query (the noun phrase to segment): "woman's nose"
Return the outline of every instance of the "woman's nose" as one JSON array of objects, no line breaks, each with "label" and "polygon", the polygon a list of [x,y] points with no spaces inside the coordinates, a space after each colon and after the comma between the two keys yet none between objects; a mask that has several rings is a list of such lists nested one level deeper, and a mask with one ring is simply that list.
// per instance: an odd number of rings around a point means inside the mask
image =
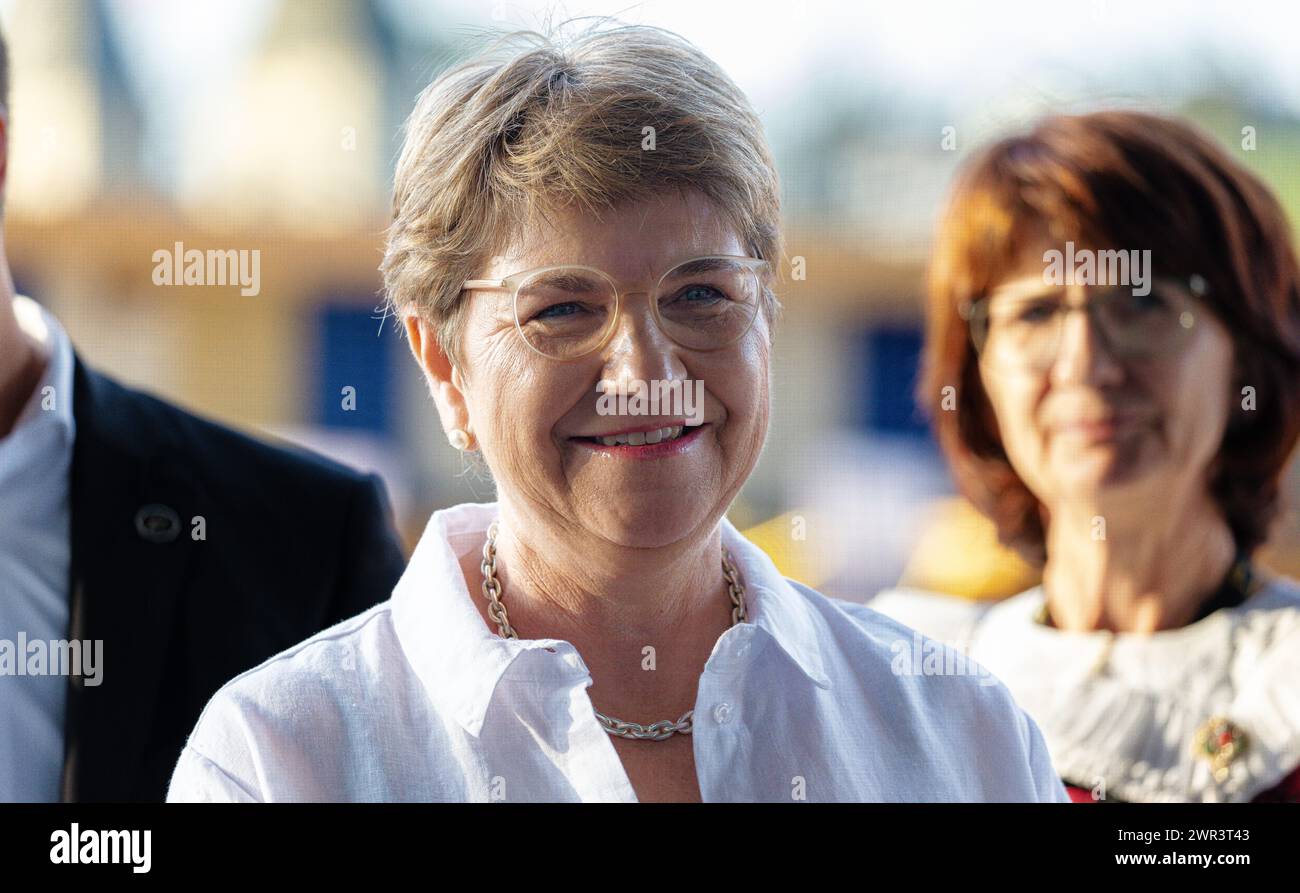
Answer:
[{"label": "woman's nose", "polygon": [[613,335],[605,348],[605,377],[615,380],[663,381],[684,378],[686,374],[679,355],[679,348],[656,324],[645,293],[624,295]]},{"label": "woman's nose", "polygon": [[1060,322],[1061,328],[1056,352],[1051,369],[1054,384],[1086,384],[1095,386],[1113,384],[1121,380],[1123,376],[1122,365],[1113,353],[1104,333],[1097,324],[1087,304],[1082,300],[1062,310],[1064,318]]}]

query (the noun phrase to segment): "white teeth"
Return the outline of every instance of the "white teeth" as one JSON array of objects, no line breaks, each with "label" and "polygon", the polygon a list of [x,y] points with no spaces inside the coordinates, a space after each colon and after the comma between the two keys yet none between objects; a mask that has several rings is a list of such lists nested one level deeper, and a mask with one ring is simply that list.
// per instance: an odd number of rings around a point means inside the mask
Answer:
[{"label": "white teeth", "polygon": [[681,426],[673,426],[646,432],[641,432],[603,436],[597,438],[604,446],[629,445],[636,446],[650,444],[654,444],[681,436],[685,429]]}]

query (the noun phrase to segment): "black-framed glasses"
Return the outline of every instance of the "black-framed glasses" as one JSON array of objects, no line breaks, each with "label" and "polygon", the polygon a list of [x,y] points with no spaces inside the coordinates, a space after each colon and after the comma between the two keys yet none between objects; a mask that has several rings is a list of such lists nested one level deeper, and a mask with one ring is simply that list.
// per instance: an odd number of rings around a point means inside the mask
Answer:
[{"label": "black-framed glasses", "polygon": [[999,289],[959,308],[962,316],[968,322],[972,341],[982,361],[1000,368],[1044,371],[1053,365],[1058,355],[1066,316],[1076,310],[1085,312],[1111,354],[1121,359],[1142,359],[1174,353],[1184,345],[1208,311],[1201,300],[1208,290],[1203,276],[1194,275],[1185,279],[1157,276],[1146,289],[1129,286],[1089,286],[1090,297],[1082,303],[1067,304],[1065,287],[1049,286],[1031,293]]},{"label": "black-framed glasses", "polygon": [[[516,328],[528,347],[546,357],[563,361],[578,359],[603,347],[615,331],[624,298],[642,292],[620,291],[612,277],[597,268],[578,265],[553,265],[520,272],[502,279],[466,280],[463,289],[511,291]],[[734,344],[748,332],[757,315],[770,265],[760,258],[725,255],[706,255],[679,262],[659,277],[649,294],[652,315],[658,327],[673,341],[694,351],[712,351]]]}]

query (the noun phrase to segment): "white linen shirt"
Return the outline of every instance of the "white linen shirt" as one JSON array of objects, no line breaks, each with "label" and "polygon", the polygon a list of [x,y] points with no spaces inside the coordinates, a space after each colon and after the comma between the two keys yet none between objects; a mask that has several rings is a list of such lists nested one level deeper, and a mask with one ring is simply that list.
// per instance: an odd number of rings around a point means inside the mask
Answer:
[{"label": "white linen shirt", "polygon": [[44,345],[49,357],[44,374],[19,414],[13,429],[0,442],[0,652],[0,757],[0,802],[57,802],[64,757],[64,724],[68,681],[66,676],[25,674],[25,661],[18,656],[24,642],[63,640],[68,636],[71,551],[70,471],[76,427],[72,409],[74,355],[69,339],[55,318],[29,298],[16,295],[13,306],[20,328]]},{"label": "white linen shirt", "polygon": [[[572,644],[554,639],[505,639],[488,628],[470,598],[457,555],[480,551],[496,504],[467,504],[434,513],[391,599],[310,638],[227,683],[207,705],[180,756],[169,790],[168,801],[637,801],[611,740],[593,715],[588,669]],[[1067,801],[1038,730],[1000,684],[985,674],[938,676],[896,671],[898,642],[912,648],[919,635],[863,606],[835,601],[781,576],[767,556],[724,519],[721,530],[745,584],[749,619],[720,635],[699,679],[692,737],[697,777],[703,801]]]}]

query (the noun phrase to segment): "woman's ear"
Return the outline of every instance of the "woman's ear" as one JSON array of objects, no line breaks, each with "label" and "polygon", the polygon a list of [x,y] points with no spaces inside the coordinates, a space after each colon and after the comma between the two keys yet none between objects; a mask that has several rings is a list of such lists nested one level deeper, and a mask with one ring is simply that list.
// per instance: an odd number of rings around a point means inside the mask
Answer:
[{"label": "woman's ear", "polygon": [[442,426],[449,438],[458,430],[464,432],[472,443],[468,407],[462,387],[463,377],[443,350],[437,338],[434,327],[417,315],[412,314],[405,317],[404,322],[411,351],[423,371],[439,414]]}]

